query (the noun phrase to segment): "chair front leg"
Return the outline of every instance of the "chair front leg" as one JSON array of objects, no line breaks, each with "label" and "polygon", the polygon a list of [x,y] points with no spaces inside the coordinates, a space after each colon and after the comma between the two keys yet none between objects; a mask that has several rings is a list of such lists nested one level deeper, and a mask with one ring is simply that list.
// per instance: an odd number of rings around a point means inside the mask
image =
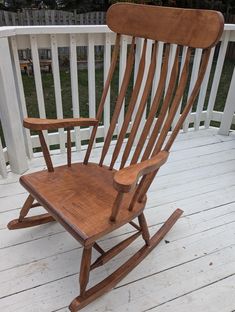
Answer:
[{"label": "chair front leg", "polygon": [[40,215],[30,216],[32,217],[26,217],[30,209],[36,207],[41,206],[37,201],[34,205],[33,203],[35,199],[34,198],[31,194],[27,197],[27,198],[20,212],[19,218],[10,221],[7,226],[9,230],[21,229],[25,228],[39,225],[55,221],[55,220],[49,213],[45,213]]},{"label": "chair front leg", "polygon": [[88,284],[90,272],[91,259],[92,251],[92,245],[90,246],[84,247],[81,261],[80,274],[79,278],[80,286],[80,296],[83,296],[85,292],[87,284]]},{"label": "chair front leg", "polygon": [[139,224],[141,228],[142,232],[142,236],[145,241],[147,246],[151,245],[150,244],[150,236],[147,223],[145,218],[144,213],[141,213],[138,217]]}]

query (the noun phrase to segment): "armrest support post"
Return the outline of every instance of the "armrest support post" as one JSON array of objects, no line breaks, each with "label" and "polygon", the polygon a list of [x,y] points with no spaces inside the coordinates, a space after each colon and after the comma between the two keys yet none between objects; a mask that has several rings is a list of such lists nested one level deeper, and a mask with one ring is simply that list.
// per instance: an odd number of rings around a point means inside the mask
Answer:
[{"label": "armrest support post", "polygon": [[112,212],[110,217],[110,221],[115,222],[119,209],[120,205],[124,195],[124,193],[120,192],[117,195],[117,196],[115,200],[112,208]]},{"label": "armrest support post", "polygon": [[51,159],[50,155],[45,139],[42,131],[39,131],[39,138],[42,149],[43,154],[46,164],[47,168],[49,172],[53,172],[54,170],[54,169]]}]

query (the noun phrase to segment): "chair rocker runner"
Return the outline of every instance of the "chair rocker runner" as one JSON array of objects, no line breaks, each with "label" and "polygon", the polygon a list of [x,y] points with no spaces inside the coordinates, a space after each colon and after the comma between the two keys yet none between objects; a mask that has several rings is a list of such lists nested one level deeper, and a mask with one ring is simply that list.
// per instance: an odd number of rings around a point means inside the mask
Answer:
[{"label": "chair rocker runner", "polygon": [[[96,118],[49,119],[25,118],[23,127],[38,131],[43,153],[48,170],[25,175],[20,178],[20,183],[25,187],[29,194],[18,219],[11,221],[8,225],[9,229],[24,228],[54,221],[58,222],[83,245],[83,251],[80,270],[80,295],[71,302],[69,309],[76,312],[113,287],[144,259],[163,238],[182,214],[181,210],[177,209],[154,235],[150,237],[144,213],[147,198],[146,194],[160,167],[166,162],[172,145],[196,99],[206,70],[211,48],[218,42],[223,30],[223,16],[215,11],[180,9],[130,4],[115,4],[107,12],[107,25],[117,34],[112,56],[111,64],[98,109]],[[102,117],[106,99],[118,60],[123,34],[130,38],[125,71],[108,131],[105,137],[99,164],[88,162],[96,138],[97,129]],[[95,286],[87,289],[90,271],[106,263],[140,236],[144,239],[143,247],[109,276]],[[54,168],[50,156],[42,131],[50,129],[67,128],[67,165]],[[71,164],[71,129],[78,126],[93,127],[87,151],[83,163]],[[101,237],[128,223],[136,231],[132,235],[106,252],[97,242]],[[195,49],[202,49],[202,55],[197,77],[187,97],[187,102],[180,113],[181,100],[185,93],[190,70],[190,63],[194,55]],[[132,91],[123,123],[119,126],[119,117],[132,75],[133,67],[138,66]],[[150,108],[146,110],[157,66],[160,66],[160,75]],[[118,134],[110,162],[105,166],[104,161],[116,130],[117,123],[119,128]],[[39,216],[27,217],[29,210],[37,206],[43,206],[48,213]],[[137,42],[142,43],[141,54],[138,63],[135,60]],[[92,248],[96,249],[100,254],[96,261],[91,263]],[[163,59],[157,58],[159,46],[164,43]],[[147,56],[151,55],[147,66]],[[138,224],[132,220],[138,218]],[[184,57],[180,58],[184,50]],[[146,113],[146,119],[142,119]]]}]

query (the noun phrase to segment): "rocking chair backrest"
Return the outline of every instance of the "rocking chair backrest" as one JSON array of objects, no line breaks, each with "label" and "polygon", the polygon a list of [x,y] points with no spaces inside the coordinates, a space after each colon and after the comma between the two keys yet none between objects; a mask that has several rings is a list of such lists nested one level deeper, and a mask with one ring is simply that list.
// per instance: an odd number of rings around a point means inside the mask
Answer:
[{"label": "rocking chair backrest", "polygon": [[[223,17],[221,13],[214,11],[168,8],[144,5],[126,4],[114,4],[107,12],[107,25],[117,34],[110,68],[96,117],[101,122],[106,97],[112,80],[119,56],[121,36],[126,35],[131,36],[131,42],[128,54],[125,71],[108,132],[105,138],[104,144],[99,165],[102,166],[114,134],[130,81],[135,63],[136,45],[137,38],[143,38],[143,45],[137,73],[123,124],[119,126],[119,132],[109,168],[113,168],[120,153],[122,144],[126,136],[131,122],[131,129],[121,159],[121,168],[125,167],[126,163],[136,139],[137,131],[141,131],[131,160],[131,164],[148,159],[155,155],[162,150],[169,151],[189,112],[198,94],[206,69],[211,49],[218,41],[223,30]],[[187,102],[177,122],[173,129],[172,124],[186,90],[189,78],[190,64],[196,48],[202,49],[202,56],[198,74],[195,80],[195,84],[190,88]],[[161,65],[159,82],[144,125],[141,129],[141,120],[146,109],[154,78],[157,64],[156,57],[160,41],[164,42],[163,61]],[[142,200],[156,173],[150,174],[143,177],[137,188],[134,200]],[[149,38],[152,42],[151,58],[144,87],[138,107],[136,105],[145,71],[146,63],[146,52]],[[96,134],[98,124],[93,129],[84,162],[87,165]],[[176,45],[174,61],[169,75],[168,73],[170,54]],[[180,71],[179,60],[184,47],[184,55]],[[168,131],[172,130],[171,135],[167,137]],[[145,147],[146,138],[149,139]]]}]

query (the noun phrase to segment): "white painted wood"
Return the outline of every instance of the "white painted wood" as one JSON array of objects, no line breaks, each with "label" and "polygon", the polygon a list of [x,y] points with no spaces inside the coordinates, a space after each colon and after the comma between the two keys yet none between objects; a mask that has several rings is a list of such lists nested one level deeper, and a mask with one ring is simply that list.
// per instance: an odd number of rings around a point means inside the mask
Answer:
[{"label": "white painted wood", "polygon": [[[58,50],[57,39],[56,35],[51,35],[51,45],[52,63],[52,67],[54,86],[55,94],[55,98],[56,108],[57,118],[63,118],[63,114],[62,97],[61,92],[60,71],[59,67]],[[57,131],[59,131],[59,135],[60,149],[62,153],[65,152],[65,146],[64,129],[61,128]]]},{"label": "white painted wood", "polygon": [[[39,117],[42,118],[46,118],[44,95],[43,91],[41,74],[39,57],[38,48],[37,37],[34,35],[30,35],[30,41],[33,66],[35,83],[37,100],[39,113]],[[48,145],[48,136],[47,131],[42,132],[44,133],[45,139]],[[41,144],[37,145],[40,146],[40,145]]]},{"label": "white painted wood", "polygon": [[[234,137],[232,132],[229,137],[223,137],[215,135],[216,129],[211,128],[205,131],[201,131],[197,133],[197,134],[190,130],[188,134],[183,136],[179,135],[176,140],[171,153],[170,159],[175,159],[175,157],[181,155],[179,159],[188,159],[188,157],[201,156],[205,154],[211,154],[210,147],[206,144],[213,144],[214,151],[215,153],[221,150],[228,150],[234,146],[232,141]],[[66,157],[62,154],[58,154],[58,151],[53,151],[53,163],[58,164],[62,163],[66,163]],[[44,162],[41,153],[36,153],[37,157],[34,161],[30,163],[30,167],[36,168],[39,166],[44,166]],[[84,157],[84,151],[85,147],[82,152],[73,156],[74,161],[81,161]],[[94,161],[97,161],[98,157],[100,157],[100,149],[98,148],[94,150],[94,155],[91,157],[95,156]],[[180,146],[185,152],[181,154],[175,154],[176,151],[180,150]],[[114,141],[110,148],[110,152],[112,152],[114,147],[115,142]],[[193,154],[188,150],[192,147],[193,149]],[[184,141],[184,145],[179,144],[182,141]],[[100,143],[97,147],[102,145]],[[107,156],[110,157],[110,155]]]},{"label": "white painted wood", "polygon": [[[153,197],[151,192],[150,195],[151,204],[147,206],[145,215],[148,219],[149,226],[157,225],[165,220],[174,208],[178,205],[185,210],[184,217],[188,218],[191,214],[195,214],[197,213],[204,216],[204,211],[211,210],[214,206],[221,207],[224,214],[226,210],[225,204],[228,205],[230,201],[235,201],[234,194],[235,187],[231,186],[222,190],[223,185],[229,185],[229,183],[233,183],[231,174],[230,181],[228,178],[229,174],[226,176],[218,176],[222,181],[218,185],[214,184],[214,189],[210,188],[199,186],[203,191],[207,190],[207,194],[201,194],[197,188],[192,188],[189,195],[189,190],[184,196],[186,197],[180,198],[175,192],[169,193],[174,188],[169,188],[169,191],[161,190],[161,193],[164,193],[163,196],[170,198],[170,203],[162,200],[162,195],[159,202],[157,197]],[[63,229],[59,224],[55,223],[50,227],[46,226],[36,228],[33,232],[29,229],[25,229],[20,232],[14,231],[9,232],[6,227],[7,223],[18,215],[20,209],[14,209],[14,210],[2,212],[0,225],[1,235],[2,239],[0,243],[0,249],[20,244],[27,243],[36,239],[54,235],[65,231]],[[33,214],[46,212],[41,208],[34,209]],[[207,180],[208,185],[213,183],[213,179]],[[126,232],[123,228],[120,231],[120,235]],[[24,200],[26,199],[27,195],[24,195]],[[1,199],[1,203],[4,203],[3,199]],[[193,229],[197,227],[193,224]],[[234,206],[231,211],[233,212]],[[112,237],[115,234],[111,234]],[[129,233],[129,228],[127,230]],[[116,233],[115,236],[119,234]]]},{"label": "white painted wood", "polygon": [[[14,63],[15,74],[16,86],[18,92],[19,100],[19,106],[22,118],[26,118],[28,117],[25,97],[24,90],[21,73],[17,44],[16,39],[15,37],[11,37],[11,46]],[[30,130],[24,128],[24,135],[26,148],[27,156],[32,159],[33,155],[32,144],[30,134]]]},{"label": "white painted wood", "polygon": [[88,85],[89,105],[89,117],[94,118],[95,118],[96,114],[96,96],[95,77],[95,64],[94,45],[94,35],[92,34],[88,34]]},{"label": "white painted wood", "polygon": [[172,69],[173,66],[176,53],[177,45],[175,44],[171,44],[170,46],[169,59],[168,63],[167,74],[165,86],[165,92],[164,96],[166,95],[166,91],[167,91],[171,75]]},{"label": "white painted wood", "polygon": [[5,178],[7,177],[7,171],[6,162],[5,160],[3,148],[1,138],[0,139],[0,173],[4,179]]},{"label": "white painted wood", "polygon": [[[94,34],[89,33],[87,38],[88,38],[87,48],[87,52],[88,72],[88,98],[89,104],[88,102],[89,108],[89,117],[94,118],[96,117],[96,94],[95,75],[95,60],[94,47],[95,49],[94,42]],[[94,142],[93,147],[97,146],[96,145],[95,139]],[[90,127],[90,134],[92,130],[92,127]],[[97,133],[96,136],[97,138]]]},{"label": "white painted wood", "polygon": [[[196,229],[190,233],[191,230],[190,225],[195,226],[191,222],[192,217],[187,217],[190,224],[188,227],[187,220],[180,220],[174,231],[170,232],[167,238],[170,242],[169,247],[165,245],[161,244],[158,249],[154,250],[155,257],[153,255],[149,256],[153,259],[145,260],[148,267],[148,274],[151,275],[160,274],[161,270],[167,269],[168,274],[175,266],[183,267],[185,265],[191,269],[194,265],[186,264],[189,261],[197,262],[201,258],[213,256],[217,247],[219,251],[228,249],[233,243],[232,239],[227,237],[227,232],[225,235],[226,229],[233,237],[234,229],[233,231],[234,221],[234,214],[227,214],[233,217],[233,221],[223,224],[222,225],[223,220],[221,218],[221,225],[208,222],[207,227],[206,225],[207,221],[201,220],[205,227],[200,229],[198,233]],[[121,287],[127,283],[140,280],[146,272],[143,264],[137,267],[136,272],[131,272],[125,280],[120,283]],[[153,265],[156,255],[160,255],[158,260],[160,268],[156,270]],[[189,233],[183,237],[178,235],[184,228]],[[201,244],[200,240],[205,238],[209,240],[203,244]],[[215,238],[219,238],[221,235],[221,240],[213,243],[212,242]],[[172,260],[166,260],[167,253]],[[151,232],[154,233],[157,227],[155,227]],[[228,239],[224,244],[223,239]],[[208,256],[204,255],[205,251]],[[181,253],[184,248],[186,250]],[[181,281],[177,280],[181,284],[182,278]],[[165,264],[162,264],[164,260]],[[178,291],[175,288],[174,291]]]},{"label": "white painted wood", "polygon": [[[170,47],[169,56],[167,72],[166,80],[165,84],[164,97],[165,98],[168,88],[170,81],[172,70],[173,67],[176,54],[177,46],[176,44],[171,44]],[[165,117],[165,119],[162,124],[162,126],[163,126],[167,118],[167,114]],[[169,109],[168,107],[168,111],[169,113]]]},{"label": "white painted wood", "polygon": [[[90,310],[95,308],[97,312],[101,312],[104,307],[105,301],[111,311],[128,311],[130,306],[133,311],[146,311],[151,308],[162,304],[176,297],[185,295],[187,293],[209,285],[234,273],[234,248],[229,247],[223,250],[215,252],[183,265],[177,266],[169,270],[157,273],[146,279],[142,279],[123,287],[118,287],[113,291],[111,301],[108,296],[99,301],[89,306]],[[155,258],[152,262],[156,261],[158,254],[156,251]],[[233,291],[230,289],[230,295],[232,298]],[[221,265],[221,263],[226,263],[226,265]],[[232,304],[234,304],[234,300],[232,300]],[[120,302],[120,297],[123,300]],[[212,263],[211,267],[209,264]],[[220,311],[216,309],[215,311]]]},{"label": "white painted wood", "polygon": [[[133,275],[131,285],[121,285],[112,291],[112,298],[109,298],[110,294],[104,297],[87,307],[85,311],[93,311],[95,306],[98,311],[103,311],[105,303],[111,304],[112,309],[121,308],[116,311],[123,311],[128,301],[128,297],[123,293],[131,287],[134,292],[131,292],[133,296],[131,301],[129,301],[129,308],[138,311],[143,311],[144,305],[140,302],[143,298],[139,298],[140,294],[138,290],[138,286],[144,291],[144,295],[146,295],[149,287],[143,288],[144,281],[150,287],[155,281],[155,287],[151,287],[150,291],[153,296],[157,286],[157,292],[161,294],[161,302],[170,298],[176,294],[177,287],[180,287],[179,291],[183,295],[187,286],[192,290],[197,286],[206,285],[207,279],[212,280],[216,278],[220,278],[221,274],[228,274],[232,269],[232,261],[234,260],[233,249],[231,250],[230,246],[219,248],[217,252],[213,252],[213,245],[222,233],[222,238],[227,238],[226,234],[217,230],[216,233],[212,234],[205,247],[201,249],[199,240],[208,237],[205,234],[198,237],[198,242],[190,246],[184,241],[176,243],[172,243],[167,246],[159,246],[158,253],[151,254],[147,259],[149,267],[156,261],[155,257],[159,254],[159,258],[160,266],[156,272],[145,281],[139,280],[133,283]],[[47,274],[56,274],[63,275],[63,267],[68,267],[68,275],[73,277],[63,278],[64,282],[69,278],[69,283],[60,287],[60,281],[50,283],[50,291],[46,283],[37,289],[37,297],[33,295],[31,288],[26,292],[32,295],[27,297],[23,291],[20,295],[15,295],[11,296],[11,302],[8,308],[13,309],[17,304],[20,312],[24,306],[28,312],[27,305],[23,304],[23,300],[27,301],[30,299],[35,305],[38,300],[37,305],[41,305],[41,299],[49,292],[53,300],[45,300],[47,311],[51,311],[57,307],[65,305],[65,300],[69,300],[69,290],[76,286],[72,279],[78,276],[73,273],[69,274],[75,267],[76,263],[73,259],[79,257],[81,252],[73,252],[70,257],[61,261],[60,254],[51,260],[59,267],[55,267],[52,272],[49,271],[50,265],[47,260],[37,262],[39,269],[44,262],[44,272],[43,277],[45,278]],[[207,267],[211,260],[213,258],[214,266],[208,268],[208,272],[203,274],[198,272],[200,279],[194,279],[193,285],[187,285],[187,279],[192,275],[196,273],[200,266]],[[222,271],[217,268],[217,263],[221,261],[225,262],[225,257],[229,257],[230,260]],[[55,300],[54,287],[61,289],[62,301]],[[139,266],[135,276],[138,279],[143,271],[143,266]],[[176,262],[175,259],[183,261],[185,259],[185,264],[173,266]],[[2,306],[5,310],[8,300],[2,299]],[[95,274],[103,277],[108,273],[102,271]],[[188,247],[190,252],[184,252],[182,246],[182,242],[187,251]],[[182,274],[181,279],[172,277],[178,274]],[[208,255],[203,255],[203,251],[211,250]],[[39,270],[34,276],[41,279]],[[148,303],[148,308],[154,301],[154,297]],[[96,276],[91,276],[91,285],[96,277]],[[119,300],[119,304],[116,304],[118,295],[120,296]],[[230,226],[230,245],[232,232]],[[164,298],[167,289],[168,298]],[[110,303],[111,299],[115,299],[115,303]],[[138,308],[139,303],[143,309],[139,310]],[[172,281],[168,285],[167,281]],[[197,251],[198,255],[194,256]],[[75,290],[72,291],[74,296]],[[219,272],[215,272],[216,268]]]},{"label": "white painted wood", "polygon": [[[140,102],[142,98],[145,87],[151,61],[152,53],[153,40],[149,40],[148,38],[147,43],[146,50],[145,67],[145,68],[142,81],[140,88],[138,97],[136,103],[136,110],[139,106]],[[145,123],[146,119],[146,105],[141,119],[134,141],[134,145],[138,143],[139,139]],[[133,115],[133,119],[134,121],[135,113],[138,112],[134,110]]]},{"label": "white painted wood", "polygon": [[199,130],[201,118],[201,115],[202,113],[205,100],[206,94],[207,89],[212,65],[215,49],[216,48],[212,48],[211,50],[209,59],[208,64],[204,78],[200,89],[198,101],[196,111],[195,121],[194,126],[195,130]]},{"label": "white painted wood", "polygon": [[[195,52],[194,58],[192,71],[190,79],[189,91],[188,92],[187,101],[188,101],[193,89],[197,79],[200,65],[202,53],[202,49],[196,49]],[[185,119],[183,126],[183,131],[186,132],[188,131],[190,120],[189,121],[189,115]],[[192,110],[192,108],[191,108],[189,113],[190,114]]]},{"label": "white painted wood", "polygon": [[[38,52],[35,52],[35,49],[46,47],[50,48],[50,41],[49,39],[51,34],[58,34],[57,46],[70,46],[69,36],[73,35],[77,46],[84,46],[88,45],[88,51],[90,41],[90,53],[94,54],[94,49],[95,45],[104,45],[104,37],[109,39],[109,44],[114,44],[114,34],[105,26],[69,26],[65,28],[64,26],[37,26],[33,27],[29,27],[2,27],[0,33],[0,37],[9,36],[14,41],[17,34],[17,43],[12,50],[13,59],[17,65],[17,48],[32,48],[32,53],[35,59],[34,68],[38,73],[35,77],[35,81],[39,106],[40,117],[45,118],[46,114],[44,105],[43,92],[41,84],[40,67],[37,63]],[[208,70],[201,89],[196,113],[189,114],[188,121],[190,123],[195,121],[195,128],[197,129],[201,121],[208,120],[208,111],[202,111],[206,88],[206,81],[209,77],[209,70]],[[222,44],[218,61],[221,64],[217,68],[222,66],[221,60],[222,50],[227,50],[222,46],[226,46],[225,41],[231,41],[235,40],[233,33],[234,29],[233,25],[226,25],[224,34],[222,38]],[[119,72],[119,81],[121,80],[126,59],[124,55],[126,54],[127,42],[130,43],[130,38],[124,36],[121,46],[121,50]],[[19,84],[19,97],[23,102],[24,95],[20,80],[20,71],[17,66],[13,66],[13,69],[16,70],[15,74],[17,85]],[[90,56],[90,71],[89,86],[95,85],[95,74],[94,61]],[[135,69],[134,76],[136,77],[143,41],[139,40],[137,44],[136,54],[137,58],[135,65]],[[105,116],[104,121],[107,125],[99,127],[97,137],[103,137],[107,131],[109,122],[109,118]],[[210,119],[220,122],[224,113],[211,110],[208,106],[211,115]],[[90,96],[93,100],[89,111],[95,116],[95,89],[90,86],[90,93],[94,94]],[[57,144],[61,142],[58,133],[49,134],[50,144]],[[85,140],[89,138],[89,131],[86,129],[82,129],[80,138]],[[158,72],[160,68],[158,63],[156,73],[153,85],[153,90],[156,88],[159,77]],[[39,147],[39,141],[37,137],[31,136],[32,147]],[[160,42],[157,59],[160,60],[162,46]],[[75,85],[71,81],[72,89],[72,97],[75,97]],[[122,112],[120,116],[119,125],[123,120],[124,107],[122,108]],[[108,117],[110,106],[106,104],[105,113]],[[77,129],[72,134],[73,141],[77,137],[76,133]],[[174,126],[179,116],[179,110],[172,126]],[[87,37],[91,37],[92,39],[87,42]],[[235,123],[235,115],[231,118]],[[108,64],[110,58],[105,58]],[[118,127],[114,132],[118,134]],[[79,144],[79,139],[76,143],[77,147]],[[28,134],[28,142],[31,143]],[[153,99],[154,90],[151,95]],[[229,31],[230,33],[228,40],[227,39]],[[216,89],[215,83],[213,88]],[[71,72],[71,80],[73,74]],[[134,115],[136,113],[137,104]],[[170,57],[171,61],[174,58]],[[212,90],[214,94],[217,93]],[[57,95],[60,93],[56,91]],[[108,71],[104,69],[106,73]]]},{"label": "white painted wood", "polygon": [[[228,300],[222,306],[231,312],[234,305],[233,287],[226,277],[234,273],[235,260],[234,256],[235,192],[234,176],[235,168],[234,158],[235,154],[234,146],[235,134],[228,137],[216,135],[216,128],[195,132],[181,133],[177,138],[168,163],[163,168],[149,193],[146,217],[151,226],[150,231],[154,232],[174,209],[179,207],[186,211],[166,238],[170,243],[163,242],[132,272],[110,292],[85,308],[84,311],[105,311],[107,306],[114,311],[133,311],[142,312],[152,308],[158,312],[180,311],[202,311],[207,305],[214,307],[213,312],[221,312],[221,306],[213,304],[216,296],[210,296],[211,292],[208,292],[210,285],[219,285],[223,281]],[[74,297],[78,295],[78,275],[81,250],[79,244],[56,223],[19,231],[9,231],[5,228],[7,222],[18,214],[19,209],[11,210],[15,207],[19,208],[27,194],[20,194],[20,188],[8,177],[0,188],[4,197],[0,197],[0,207],[6,207],[5,213],[0,211],[0,303],[2,312],[17,311],[31,312],[31,307],[36,306],[40,312],[67,311],[67,306]],[[103,278],[141,246],[142,240],[138,239],[127,249],[104,267],[91,273],[90,285]],[[132,228],[125,226],[102,240],[101,245],[106,249],[128,236]],[[52,156],[55,163],[63,163],[66,157],[60,154]],[[41,158],[35,158],[30,162],[42,166]],[[212,288],[219,298],[222,287]],[[100,149],[96,147],[94,161],[99,158]],[[40,212],[41,208],[35,208],[34,213]],[[98,254],[94,251],[93,257]],[[165,311],[168,306],[172,308]]]},{"label": "white painted wood", "polygon": [[[233,174],[232,172],[235,170],[234,159],[234,153],[229,153],[228,150],[224,149],[228,154],[222,163],[219,162],[219,158],[223,156],[221,153],[211,164],[210,159],[211,156],[210,149],[207,152],[204,162],[200,162],[196,157],[202,157],[202,152],[194,158],[192,158],[195,162],[195,166],[190,167],[190,162],[185,163],[187,156],[183,159],[176,159],[173,166],[168,166],[169,169],[162,167],[162,173],[153,183],[150,192],[160,193],[158,196],[163,197],[163,200],[166,194],[161,195],[161,193],[168,185],[168,188],[175,188],[170,191],[171,192],[179,193],[181,188],[187,181],[187,185],[185,187],[185,193],[187,190],[191,190],[196,186],[207,186],[207,190],[210,187],[210,190],[214,188],[216,183],[216,186],[218,188],[222,186],[221,182],[216,181],[215,178],[219,175],[223,176],[227,179],[226,181],[230,180],[231,175],[226,176],[228,173]],[[1,187],[0,198],[3,198],[10,195],[10,194],[14,195],[18,194],[25,193],[24,188],[17,183],[2,184]],[[184,161],[186,169],[184,170],[184,166],[179,163]],[[208,168],[208,171],[204,169],[206,164]],[[220,150],[222,149],[221,145],[218,144]],[[209,180],[211,184],[213,184],[208,187]],[[185,195],[181,193],[179,195],[184,197]],[[169,200],[171,198],[166,197],[165,200]],[[97,159],[93,159],[93,161],[97,162]],[[188,156],[190,153],[190,149],[187,154]],[[231,141],[226,143],[230,143],[231,148]],[[157,194],[153,194],[155,200],[155,195]],[[211,145],[214,147],[213,142]],[[170,178],[168,174],[168,173],[170,173]],[[179,172],[181,174],[179,177]],[[183,169],[183,173],[181,172]],[[224,180],[220,180],[224,182]],[[170,196],[170,192],[168,195]]]},{"label": "white painted wood", "polygon": [[232,126],[233,119],[235,112],[235,69],[234,67],[233,74],[229,89],[225,105],[225,107],[223,115],[221,124],[219,130],[219,134],[228,135],[230,130],[231,124]]},{"label": "white painted wood", "polygon": [[[110,67],[111,57],[111,45],[110,34],[106,33],[104,39],[104,69],[103,67],[104,73],[104,86],[107,79],[108,73]],[[106,98],[104,106],[104,136],[106,137],[109,128],[110,122],[110,89],[109,87]]]},{"label": "white painted wood", "polygon": [[[137,77],[139,66],[140,61],[143,47],[143,39],[139,38],[136,38],[136,47],[135,56],[134,73],[134,85],[136,80]],[[136,107],[135,105],[134,110],[132,116],[132,121],[135,118],[138,107],[138,105],[136,104]],[[138,103],[139,103],[140,98],[141,94],[140,93],[136,103]],[[146,64],[145,65],[146,67]]]},{"label": "white painted wood", "polygon": [[[58,34],[81,33],[100,33],[111,32],[107,25],[66,25],[66,27],[63,26],[65,25],[44,25],[40,26],[24,26],[1,27],[0,37],[6,37],[14,35],[35,34],[52,34],[50,33]],[[234,24],[225,24],[224,29],[226,31],[230,30],[234,32],[235,28]],[[232,41],[235,41],[235,40],[232,36]]]},{"label": "white painted wood", "polygon": [[[156,56],[156,68],[153,82],[152,87],[151,93],[150,108],[152,104],[156,93],[160,78],[161,71],[162,67],[163,54],[164,44],[163,42],[158,42],[158,44]],[[157,119],[155,118],[150,129],[149,133],[152,133],[155,123]]]},{"label": "white painted wood", "polygon": [[[122,81],[123,79],[126,66],[127,56],[127,37],[123,35],[122,37],[121,35],[120,47],[119,66],[119,83],[118,88],[119,92],[120,92]],[[125,99],[124,99],[122,108],[121,109],[120,114],[118,118],[118,133],[120,132],[124,119],[125,101]]]},{"label": "white painted wood", "polygon": [[[195,157],[200,157],[200,159],[205,156],[209,153],[210,155],[210,150],[207,145],[209,144],[213,144],[216,153],[226,151],[227,154],[233,146],[233,138],[232,134],[228,137],[215,136],[216,130],[211,128],[205,131],[201,131],[197,133],[190,131],[187,134],[178,136],[173,147],[172,152],[168,161],[168,162],[175,161],[188,158],[192,159],[192,163],[198,165]],[[29,172],[33,172],[40,169],[44,166],[44,162],[41,153],[36,153],[34,159],[30,164],[30,168]],[[59,151],[52,151],[53,163],[57,165],[64,163],[66,163],[66,155],[57,153]],[[7,184],[18,181],[18,176],[10,172],[7,180],[0,180],[0,184]],[[81,161],[83,160],[86,147],[79,153],[73,153],[73,161]],[[97,162],[99,158],[101,149],[97,148],[92,155],[92,161]],[[179,155],[182,157],[178,159],[176,156],[178,155],[177,151],[181,150],[182,148],[185,152]],[[112,142],[110,149],[110,153],[112,153],[115,143],[116,142]],[[194,154],[189,154],[189,149],[194,147]],[[160,175],[164,172],[166,167],[163,167],[159,173]],[[196,151],[200,150],[200,153],[196,153]],[[109,153],[106,157],[110,157]],[[176,165],[180,168],[182,166]],[[181,142],[184,142],[183,146]],[[7,204],[5,202],[4,206]],[[229,143],[230,145],[226,144]]]},{"label": "white painted wood", "polygon": [[23,26],[13,27],[15,26],[9,27],[1,27],[0,37],[6,37],[14,35],[40,35],[45,34],[49,35],[53,33],[54,34],[60,34],[81,33],[85,34],[92,33],[102,33],[111,32],[111,30],[106,26],[108,25],[66,25],[66,27],[63,25],[54,25],[50,26],[45,25],[41,26],[27,26],[21,27]]},{"label": "white painted wood", "polygon": [[41,75],[39,58],[38,51],[37,39],[35,35],[31,35],[30,37],[31,47],[32,58],[34,69],[34,75],[36,91],[37,96],[38,106],[40,118],[46,118],[45,105],[44,101],[44,97],[42,83]]},{"label": "white painted wood", "polygon": [[226,31],[224,34],[221,44],[217,62],[215,72],[211,89],[210,94],[207,110],[207,115],[206,119],[205,126],[207,129],[209,127],[215,102],[219,84],[222,71],[225,57],[229,40],[230,36],[230,31]]},{"label": "white painted wood", "polygon": [[[223,112],[215,111],[213,111],[212,117],[214,121],[216,121],[221,122],[223,117]],[[233,115],[232,118],[232,124],[235,124],[235,115]]]},{"label": "white painted wood", "polygon": [[[172,123],[172,129],[174,129],[180,117],[181,107],[182,107],[182,103],[183,97],[181,100],[178,108]],[[186,55],[188,47],[183,47],[182,55],[181,57],[180,72],[179,77],[181,77],[183,69],[184,64],[186,57]]]},{"label": "white painted wood", "polygon": [[151,103],[152,103],[156,92],[160,77],[161,70],[162,64],[162,60],[164,44],[163,42],[158,42],[158,44],[156,56],[156,67],[155,74],[152,87],[151,96]]},{"label": "white painted wood", "polygon": [[[184,231],[175,231],[174,235],[170,235],[173,239],[171,244],[168,249],[168,253],[176,254],[178,249],[182,248],[182,245],[187,248],[187,253],[183,253],[178,256],[172,258],[172,264],[179,263],[203,256],[203,251],[207,250],[207,253],[213,251],[215,247],[219,248],[218,242],[208,242],[200,247],[199,239],[206,235],[200,232],[209,232],[209,237],[217,235],[223,235],[219,240],[226,239],[226,244],[222,245],[228,246],[233,243],[233,239],[228,232],[223,231],[225,227],[228,231],[229,221],[229,217],[233,223],[235,217],[233,212],[234,204],[224,208],[228,208],[223,213],[223,207],[212,212],[210,211],[203,216],[199,213],[180,220],[180,228],[184,228]],[[47,265],[47,274],[41,274],[37,267],[31,269],[29,274],[25,275],[26,268],[30,266],[25,258],[26,263],[21,265],[21,267],[16,266],[2,272],[0,271],[1,281],[4,281],[4,287],[0,285],[1,295],[13,294],[18,291],[35,287],[38,283],[42,284],[64,276],[65,263],[70,262],[70,265],[66,265],[67,269],[66,275],[77,274],[76,258],[81,256],[81,248],[76,248],[76,243],[74,245],[71,239],[65,239],[66,233],[60,233],[51,238],[52,241],[48,242],[48,239],[39,239],[38,242],[34,240],[31,244],[36,244],[39,249],[41,244],[53,244],[54,240],[62,241],[64,239],[70,243],[70,247],[75,246],[75,248],[59,254],[52,255],[47,257],[46,261]],[[109,237],[102,241],[102,246],[106,249],[112,248],[113,240],[120,240],[126,238],[123,236],[113,238]],[[111,266],[119,263],[122,258],[130,256],[133,251],[127,249],[123,254],[116,257]],[[161,265],[164,265],[165,259],[167,255],[164,251],[164,245],[158,251],[161,258]],[[92,282],[101,278],[105,271],[104,269],[91,276]],[[134,242],[133,247],[136,249],[141,247],[141,240]],[[18,246],[12,246],[9,253],[17,252]],[[150,229],[153,234],[159,228],[159,224]],[[12,277],[17,274],[18,283],[12,281]],[[150,262],[151,269],[154,274],[156,268]],[[44,262],[44,259],[39,260],[38,266]],[[197,246],[198,253],[196,257],[194,252]],[[27,248],[27,245],[21,245],[22,249]],[[139,274],[144,274],[145,270],[141,270]],[[194,236],[193,241],[189,237]],[[127,232],[131,228],[126,228]],[[215,231],[212,229],[219,228]],[[228,222],[228,226],[224,225]],[[132,278],[136,278],[134,274]],[[56,260],[56,255],[59,260]]]},{"label": "white painted wood", "polygon": [[1,122],[3,129],[4,136],[6,143],[8,155],[12,171],[16,173],[22,173],[28,169],[26,153],[24,145],[22,142],[24,142],[23,132],[22,128],[15,83],[13,69],[8,40],[7,38],[1,38],[0,41],[0,110]]},{"label": "white painted wood", "polygon": [[208,312],[223,311],[228,311],[235,312],[230,308],[235,306],[234,299],[234,292],[233,290],[235,282],[235,276],[231,275],[217,282],[200,289],[196,290],[181,297],[175,299],[151,310],[155,312],[172,312],[170,311],[178,312],[187,312],[189,311],[193,312],[204,311]]},{"label": "white painted wood", "polygon": [[[70,37],[70,65],[71,85],[72,97],[73,117],[75,118],[79,118],[80,116],[79,96],[78,85],[78,79],[77,58],[77,51],[76,40],[75,35],[71,34]],[[75,140],[76,148],[77,150],[81,150],[81,140],[80,127],[75,127]]]}]

